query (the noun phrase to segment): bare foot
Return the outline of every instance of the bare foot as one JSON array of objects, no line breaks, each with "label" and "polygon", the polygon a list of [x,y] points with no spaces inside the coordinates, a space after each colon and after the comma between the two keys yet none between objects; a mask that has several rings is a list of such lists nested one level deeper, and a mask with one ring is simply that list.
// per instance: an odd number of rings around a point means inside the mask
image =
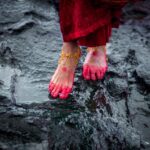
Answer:
[{"label": "bare foot", "polygon": [[106,52],[106,47],[104,46],[99,46],[97,47],[89,47],[88,50],[87,57],[86,55],[85,61],[83,65],[83,76],[86,80],[90,80],[91,78],[91,80],[102,79],[104,77],[106,70],[107,72],[108,65],[107,67]]},{"label": "bare foot", "polygon": [[61,55],[59,59],[59,63],[57,69],[56,69],[54,74],[53,75],[49,85],[49,91],[52,97],[56,98],[58,96],[62,99],[66,99],[68,97],[72,90],[74,79],[74,75],[76,67],[78,63],[79,58],[81,54],[80,49],[75,43],[68,42],[63,44]]}]

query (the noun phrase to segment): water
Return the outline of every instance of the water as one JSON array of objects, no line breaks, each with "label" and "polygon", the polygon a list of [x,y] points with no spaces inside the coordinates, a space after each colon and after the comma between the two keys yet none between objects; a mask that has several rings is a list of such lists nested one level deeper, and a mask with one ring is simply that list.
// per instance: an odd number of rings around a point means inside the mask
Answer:
[{"label": "water", "polygon": [[[89,150],[104,149],[102,150],[113,149],[140,149],[144,147],[149,148],[150,138],[149,134],[150,121],[149,116],[150,112],[149,93],[149,74],[148,69],[144,71],[145,66],[149,59],[149,50],[147,42],[148,36],[142,36],[138,31],[144,28],[142,27],[127,23],[123,25],[118,29],[114,29],[110,42],[107,46],[108,50],[107,52],[109,60],[109,68],[104,80],[96,82],[88,82],[84,80],[81,75],[82,71],[82,65],[87,51],[82,47],[83,54],[80,61],[77,69],[73,91],[67,101],[55,100],[51,98],[47,90],[50,79],[56,69],[62,42],[57,13],[52,4],[47,1],[34,0],[30,1],[25,0],[21,1],[15,1],[15,4],[8,0],[4,2],[0,2],[0,34],[0,120],[0,148],[10,149],[27,150],[33,149],[38,150],[65,149],[78,150],[82,149]],[[145,31],[149,29],[144,26]],[[4,17],[7,13],[8,17]],[[139,67],[142,63],[143,67]]]}]

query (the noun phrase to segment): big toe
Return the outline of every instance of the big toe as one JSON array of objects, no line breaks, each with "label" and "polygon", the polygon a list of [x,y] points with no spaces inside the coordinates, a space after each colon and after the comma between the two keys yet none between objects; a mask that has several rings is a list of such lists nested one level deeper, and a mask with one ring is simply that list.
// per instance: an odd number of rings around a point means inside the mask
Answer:
[{"label": "big toe", "polygon": [[89,70],[89,66],[87,65],[83,65],[83,77],[87,80],[91,79],[90,78]]}]

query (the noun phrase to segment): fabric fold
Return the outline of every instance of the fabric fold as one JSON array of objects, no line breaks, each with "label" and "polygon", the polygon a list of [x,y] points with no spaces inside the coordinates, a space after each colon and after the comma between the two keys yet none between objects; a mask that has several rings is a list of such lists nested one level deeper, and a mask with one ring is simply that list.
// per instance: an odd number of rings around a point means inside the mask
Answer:
[{"label": "fabric fold", "polygon": [[[90,46],[98,43],[98,40],[100,44],[105,44],[108,40],[111,33],[103,35],[107,32],[108,29],[110,33],[112,27],[118,28],[120,23],[121,12],[122,8],[126,3],[126,0],[60,0],[59,10],[60,22],[60,27],[62,34],[64,42],[74,41],[75,40],[79,41],[78,43],[82,44],[83,46],[84,42],[87,45],[86,39],[92,39]],[[89,36],[93,37],[95,38],[89,38],[91,37]],[[93,43],[92,41],[96,40]],[[108,1],[108,3],[105,2]],[[97,34],[95,33],[98,32]]]}]

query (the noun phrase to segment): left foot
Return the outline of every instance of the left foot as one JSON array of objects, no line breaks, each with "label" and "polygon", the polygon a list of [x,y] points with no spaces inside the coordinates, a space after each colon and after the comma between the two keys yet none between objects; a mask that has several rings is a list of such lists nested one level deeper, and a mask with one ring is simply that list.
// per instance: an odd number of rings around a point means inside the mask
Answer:
[{"label": "left foot", "polygon": [[90,47],[88,48],[88,52],[83,65],[83,74],[82,72],[83,77],[87,80],[90,80],[103,79],[104,76],[106,72],[108,67],[106,57],[106,47],[104,46],[99,46],[97,47]]},{"label": "left foot", "polygon": [[68,43],[64,43],[63,46],[61,54],[59,59],[59,63],[56,70],[53,75],[49,85],[49,92],[53,98],[55,98],[59,96],[60,99],[67,99],[72,90],[74,79],[75,70],[76,68],[81,54],[80,49],[77,45],[70,42]]}]

